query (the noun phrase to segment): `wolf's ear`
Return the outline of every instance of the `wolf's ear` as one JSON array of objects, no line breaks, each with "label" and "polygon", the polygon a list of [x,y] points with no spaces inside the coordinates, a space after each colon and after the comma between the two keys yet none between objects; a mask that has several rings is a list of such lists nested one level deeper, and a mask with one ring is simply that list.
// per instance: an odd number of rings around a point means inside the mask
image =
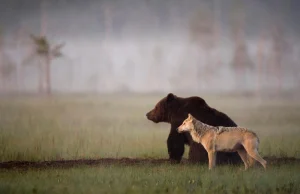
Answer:
[{"label": "wolf's ear", "polygon": [[193,116],[189,113],[188,112],[188,117],[189,119],[193,119]]},{"label": "wolf's ear", "polygon": [[173,93],[169,93],[167,96],[167,102],[172,102],[176,97]]}]

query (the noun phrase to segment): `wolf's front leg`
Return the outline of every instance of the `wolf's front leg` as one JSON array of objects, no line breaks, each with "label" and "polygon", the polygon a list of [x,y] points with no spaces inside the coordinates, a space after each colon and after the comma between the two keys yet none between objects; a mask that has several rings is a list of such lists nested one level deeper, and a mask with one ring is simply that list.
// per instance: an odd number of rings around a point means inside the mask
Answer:
[{"label": "wolf's front leg", "polygon": [[209,170],[210,170],[215,167],[216,161],[216,152],[211,150],[209,152],[208,150],[209,165]]}]

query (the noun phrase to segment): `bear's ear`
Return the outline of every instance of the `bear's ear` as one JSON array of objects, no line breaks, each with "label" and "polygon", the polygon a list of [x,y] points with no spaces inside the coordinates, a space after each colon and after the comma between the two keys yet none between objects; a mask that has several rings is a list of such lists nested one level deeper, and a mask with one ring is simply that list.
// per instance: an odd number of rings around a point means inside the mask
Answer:
[{"label": "bear's ear", "polygon": [[169,93],[167,96],[167,102],[172,102],[176,97],[173,93]]}]

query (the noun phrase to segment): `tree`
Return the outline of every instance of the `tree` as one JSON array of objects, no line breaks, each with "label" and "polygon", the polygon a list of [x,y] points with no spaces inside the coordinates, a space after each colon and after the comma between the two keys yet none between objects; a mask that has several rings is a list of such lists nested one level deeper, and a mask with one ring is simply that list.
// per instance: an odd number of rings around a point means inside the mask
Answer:
[{"label": "tree", "polygon": [[235,81],[237,88],[243,87],[246,83],[246,75],[247,70],[252,69],[254,68],[254,64],[249,56],[247,46],[245,39],[245,11],[242,3],[241,0],[238,0],[234,1],[234,9],[231,15],[231,20],[232,32],[234,40],[234,55],[231,64],[234,70],[235,74]]},{"label": "tree", "polygon": [[6,84],[10,81],[12,81],[11,79],[14,74],[16,71],[16,65],[11,59],[9,56],[2,52],[2,53],[0,52],[1,57],[0,66],[0,80],[2,88],[3,89],[7,88],[8,85]]},{"label": "tree", "polygon": [[257,58],[256,75],[257,80],[256,87],[256,93],[257,97],[260,97],[261,93],[262,77],[262,69],[264,62],[265,57],[264,52],[265,48],[266,36],[267,34],[265,30],[261,30],[263,31],[261,32],[258,40],[257,51]]},{"label": "tree", "polygon": [[197,66],[197,75],[196,73],[197,78],[204,77],[204,81],[208,84],[208,80],[214,70],[211,66],[212,64],[210,55],[214,47],[214,40],[215,36],[214,35],[215,31],[214,24],[214,19],[211,10],[203,5],[203,7],[196,12],[192,18],[189,25],[190,27],[190,41],[196,44],[200,50],[201,46],[204,49],[206,57],[206,61],[204,65],[204,69],[203,71],[200,65]]},{"label": "tree", "polygon": [[280,92],[282,88],[282,83],[283,77],[282,73],[283,69],[284,58],[287,54],[292,52],[291,44],[290,46],[288,41],[287,41],[283,26],[279,19],[277,20],[275,24],[273,26],[271,34],[272,46],[272,64],[273,68],[274,74],[276,78],[276,88],[277,92]]},{"label": "tree", "polygon": [[41,72],[39,72],[43,75],[40,75],[40,87],[42,84],[44,78],[46,85],[46,94],[49,95],[51,94],[51,61],[55,59],[63,56],[61,51],[62,47],[66,44],[63,43],[52,46],[51,45],[48,40],[45,36],[36,36],[31,34],[30,37],[32,39],[34,48],[32,52],[25,61],[25,64],[31,61],[32,59],[37,58],[41,59],[41,63],[39,63],[39,65]]},{"label": "tree", "polygon": [[93,93],[97,93],[98,89],[99,75],[96,71],[95,73],[91,74],[88,79],[87,82],[87,86],[90,87],[90,91]]},{"label": "tree", "polygon": [[104,26],[104,31],[105,42],[107,46],[107,41],[108,43],[111,39],[112,34],[113,36],[113,29],[114,15],[114,8],[113,3],[116,1],[108,0],[103,2],[102,1],[103,9],[101,11],[103,12]]},{"label": "tree", "polygon": [[16,70],[16,66],[11,59],[4,51],[3,46],[4,46],[2,36],[0,30],[0,84],[3,89],[7,87],[7,82],[12,76],[15,72]]},{"label": "tree", "polygon": [[[10,43],[10,45],[14,50],[17,54],[21,56],[20,58],[22,58],[24,53],[24,52],[28,51],[28,46],[31,46],[31,40],[28,34],[28,32],[24,24],[23,25],[21,20],[18,27],[18,28],[12,35],[12,40]],[[16,65],[16,85],[19,92],[24,89],[25,74],[24,74],[23,70],[22,59],[21,60],[20,62],[19,59]]]},{"label": "tree", "polygon": [[289,54],[293,52],[293,49],[288,39],[285,26],[285,18],[286,14],[290,11],[290,5],[291,7],[290,1],[279,1],[275,3],[276,7],[276,15],[272,16],[271,22],[271,29],[272,51],[272,56],[273,60],[271,64],[276,78],[276,89],[278,94],[281,91],[282,87],[283,75],[282,71],[284,70],[284,66],[287,67],[286,61],[285,57]]}]

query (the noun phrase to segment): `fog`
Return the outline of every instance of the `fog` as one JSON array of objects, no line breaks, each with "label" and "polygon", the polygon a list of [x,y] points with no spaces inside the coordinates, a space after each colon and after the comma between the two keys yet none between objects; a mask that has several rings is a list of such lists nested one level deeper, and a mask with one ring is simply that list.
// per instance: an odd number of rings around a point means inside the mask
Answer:
[{"label": "fog", "polygon": [[[300,90],[300,70],[299,61],[300,57],[299,22],[300,15],[298,11],[300,4],[298,0],[254,0],[250,1],[242,0],[190,0],[186,1],[174,0],[111,0],[103,1],[90,0],[84,1],[72,0],[2,0],[0,6],[0,79],[1,83],[0,93],[15,92],[39,92],[44,91],[47,84],[44,61],[42,56],[34,52],[35,46],[29,34],[37,36],[45,36],[51,45],[66,43],[61,49],[62,57],[51,57],[50,72],[50,80],[52,92],[171,92],[178,91],[213,92],[249,91],[260,92],[269,91]],[[26,59],[33,54],[37,54],[25,64]]]}]

